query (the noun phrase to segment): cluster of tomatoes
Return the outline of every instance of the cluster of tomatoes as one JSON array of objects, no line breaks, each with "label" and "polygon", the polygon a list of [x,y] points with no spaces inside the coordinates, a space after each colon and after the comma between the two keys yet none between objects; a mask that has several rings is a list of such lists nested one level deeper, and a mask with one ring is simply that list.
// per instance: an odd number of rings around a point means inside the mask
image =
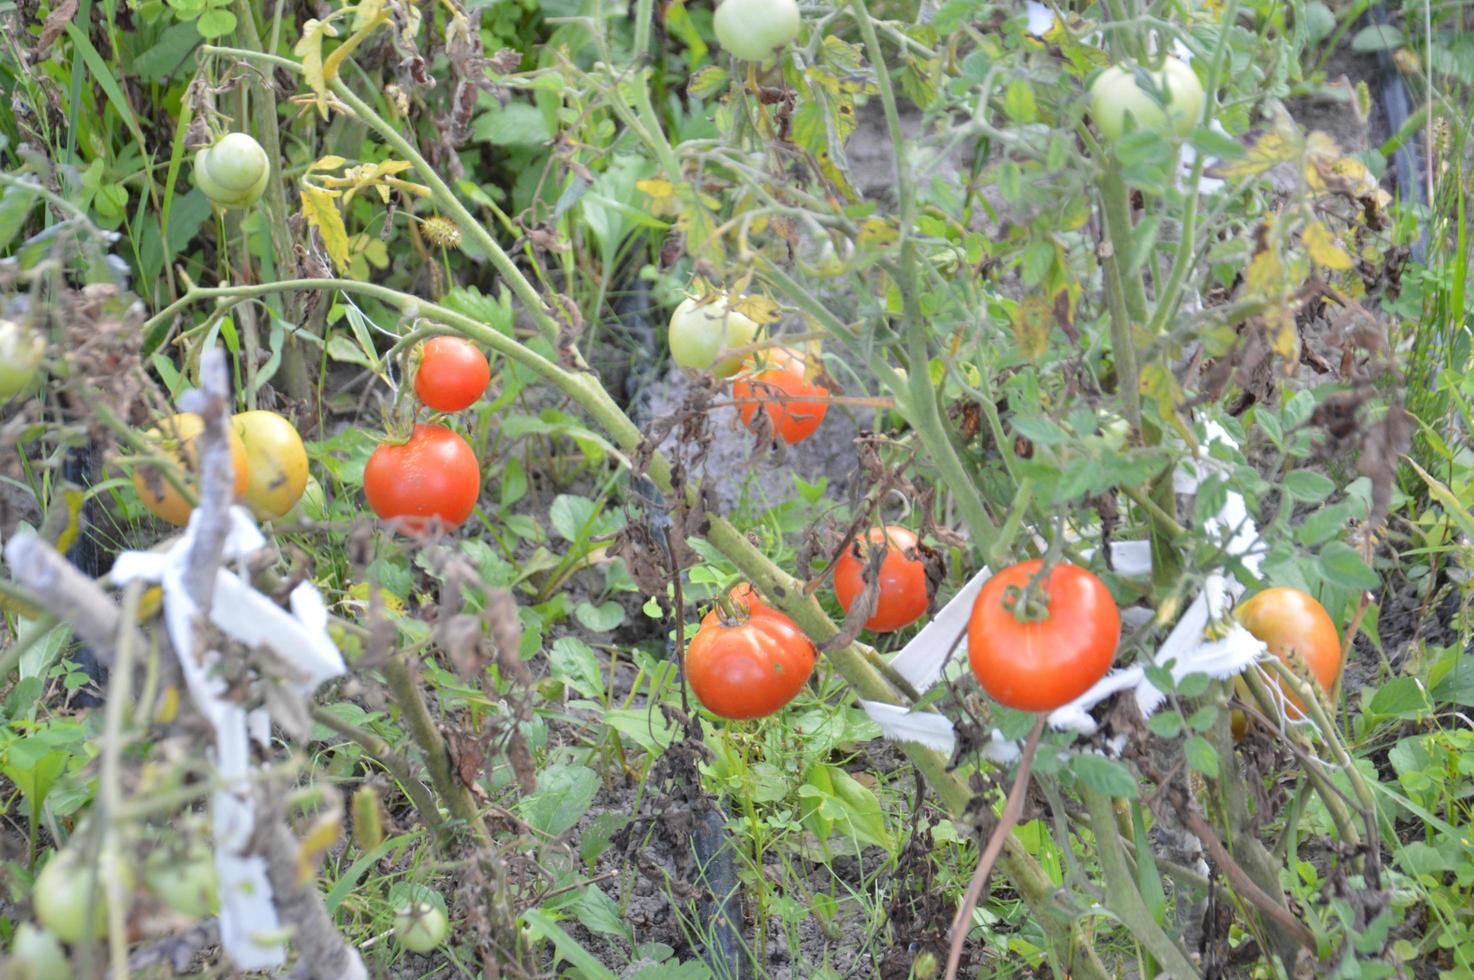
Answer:
[{"label": "cluster of tomatoes", "polygon": [[[234,473],[234,495],[261,520],[277,519],[291,512],[309,488],[308,457],[300,435],[290,421],[275,412],[260,410],[234,414],[227,431]],[[178,471],[187,475],[199,472],[198,439],[205,426],[201,417],[193,413],[181,413],[168,417],[144,435],[157,454],[171,459]],[[152,514],[179,527],[187,523],[194,506],[156,465],[144,464],[134,468],[133,483],[141,501]],[[197,493],[197,483],[185,483],[192,493]]]},{"label": "cluster of tomatoes", "polygon": [[[416,424],[407,439],[386,439],[372,452],[364,471],[364,491],[371,508],[381,519],[394,520],[399,528],[409,533],[422,533],[435,520],[444,530],[456,527],[471,515],[479,497],[481,485],[480,463],[466,439],[442,424]],[[436,412],[453,413],[469,407],[482,396],[490,382],[489,360],[470,342],[460,337],[442,336],[425,341],[415,352],[414,391],[420,402]]]},{"label": "cluster of tomatoes", "polygon": [[[1022,711],[1048,712],[1076,700],[1104,676],[1113,663],[1121,637],[1121,615],[1106,585],[1089,570],[1063,561],[1047,567],[1036,558],[1010,566],[991,576],[975,598],[967,628],[969,665],[981,686],[998,703]],[[710,712],[729,719],[750,719],[774,713],[795,698],[811,674],[818,652],[794,621],[763,603],[750,587],[743,584],[707,615],[687,649],[685,668],[693,693]],[[899,526],[876,527],[848,545],[834,566],[835,597],[847,613],[865,590],[871,548],[885,548],[876,567],[874,604],[864,626],[874,632],[893,632],[917,622],[932,605],[926,571],[915,533]],[[1323,691],[1331,692],[1343,666],[1341,644],[1336,627],[1323,606],[1303,590],[1273,586],[1239,605],[1235,615],[1246,629],[1286,663],[1302,661]],[[1306,706],[1285,688],[1288,716],[1298,718]],[[1242,716],[1235,719],[1235,735],[1242,735]]]},{"label": "cluster of tomatoes", "polygon": [[701,298],[688,298],[675,309],[670,322],[668,339],[672,357],[679,366],[693,371],[708,371],[720,379],[732,379],[732,395],[744,425],[754,432],[792,445],[807,439],[819,428],[829,408],[829,390],[813,379],[817,366],[813,359],[792,347],[767,347],[745,356],[739,352],[753,345],[761,329],[756,322],[729,303],[725,295],[715,294]]}]

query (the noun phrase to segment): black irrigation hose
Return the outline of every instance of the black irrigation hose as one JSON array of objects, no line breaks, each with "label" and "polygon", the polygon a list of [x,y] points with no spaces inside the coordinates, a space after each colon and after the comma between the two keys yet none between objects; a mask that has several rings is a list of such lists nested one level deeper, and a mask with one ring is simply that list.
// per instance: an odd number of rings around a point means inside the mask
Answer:
[{"label": "black irrigation hose", "polygon": [[744,919],[741,901],[741,889],[732,857],[734,844],[727,833],[725,815],[715,804],[702,810],[698,818],[692,841],[697,863],[698,883],[704,886],[705,894],[698,906],[704,941],[703,960],[719,980],[741,980],[746,975],[745,964],[747,959],[741,934]]},{"label": "black irrigation hose", "polygon": [[[85,445],[70,448],[64,458],[62,472],[64,483],[81,488],[87,495],[78,518],[78,531],[66,555],[69,561],[90,577],[97,578],[104,574],[111,565],[111,560],[98,540],[96,533],[98,506],[90,490],[97,476],[97,448],[90,439]],[[103,703],[99,692],[106,687],[107,672],[90,647],[80,641],[72,657],[83,672],[93,683],[77,691],[76,702],[80,707],[96,707]]]},{"label": "black irrigation hose", "polygon": [[[1389,49],[1381,48],[1375,52],[1379,70],[1379,95],[1387,120],[1389,137],[1400,133],[1410,116],[1411,104],[1406,86]],[[1414,132],[1393,150],[1392,159],[1398,190],[1404,206],[1416,207],[1425,204],[1422,179],[1424,171],[1420,133]],[[1427,241],[1426,222],[1421,222],[1419,237],[1412,243],[1411,252],[1414,261],[1421,263],[1425,259]],[[1372,25],[1385,26],[1390,22],[1387,12],[1381,1],[1370,4],[1367,15]]]}]

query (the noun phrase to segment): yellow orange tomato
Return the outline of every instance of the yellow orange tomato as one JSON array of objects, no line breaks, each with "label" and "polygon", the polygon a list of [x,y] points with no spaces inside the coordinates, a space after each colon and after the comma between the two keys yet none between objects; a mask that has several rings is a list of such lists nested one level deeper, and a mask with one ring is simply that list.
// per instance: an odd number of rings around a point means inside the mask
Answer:
[{"label": "yellow orange tomato", "polygon": [[[198,493],[199,467],[197,440],[204,428],[203,420],[195,413],[179,413],[163,420],[158,427],[144,434],[160,455],[173,459],[191,492]],[[133,483],[144,506],[157,517],[176,525],[186,524],[193,507],[157,466],[146,464],[134,468]],[[227,430],[234,473],[234,494],[238,499],[245,493],[249,478],[247,454],[240,437],[231,429]]]},{"label": "yellow orange tomato", "polygon": [[244,501],[259,520],[275,519],[289,512],[302,496],[308,481],[308,459],[304,444],[295,427],[281,415],[268,411],[250,411],[235,415],[232,420],[232,428],[245,447],[250,480],[243,495]]}]

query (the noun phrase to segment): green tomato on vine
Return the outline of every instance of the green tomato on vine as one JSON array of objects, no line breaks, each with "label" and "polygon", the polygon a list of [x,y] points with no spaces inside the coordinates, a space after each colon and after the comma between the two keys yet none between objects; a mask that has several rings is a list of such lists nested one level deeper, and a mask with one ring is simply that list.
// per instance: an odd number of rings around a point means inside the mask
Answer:
[{"label": "green tomato on vine", "polygon": [[214,204],[222,208],[245,208],[255,203],[263,193],[269,179],[271,170],[270,162],[263,148],[253,137],[244,133],[229,133],[212,145],[199,150],[195,158],[194,175],[195,183]]},{"label": "green tomato on vine", "polygon": [[1126,133],[1128,118],[1132,120],[1136,130],[1155,132],[1165,137],[1183,137],[1189,134],[1200,120],[1205,100],[1203,87],[1191,67],[1179,59],[1168,56],[1159,70],[1144,69],[1162,96],[1160,102],[1148,88],[1142,86],[1138,66],[1130,64],[1112,66],[1101,73],[1089,87],[1090,114],[1101,134],[1109,140],[1116,140]]},{"label": "green tomato on vine", "polygon": [[742,313],[730,307],[727,297],[721,296],[708,302],[695,298],[686,298],[674,311],[670,320],[668,340],[672,357],[679,366],[691,370],[708,370],[720,378],[730,377],[741,367],[742,356],[720,357],[723,351],[745,347],[752,344],[760,329],[757,323]]},{"label": "green tomato on vine", "polygon": [[30,389],[36,380],[46,349],[45,339],[22,324],[10,320],[0,319],[0,402]]},{"label": "green tomato on vine", "polygon": [[799,31],[801,19],[796,0],[723,0],[717,8],[713,23],[716,38],[723,49],[740,60],[759,62],[795,39]]}]

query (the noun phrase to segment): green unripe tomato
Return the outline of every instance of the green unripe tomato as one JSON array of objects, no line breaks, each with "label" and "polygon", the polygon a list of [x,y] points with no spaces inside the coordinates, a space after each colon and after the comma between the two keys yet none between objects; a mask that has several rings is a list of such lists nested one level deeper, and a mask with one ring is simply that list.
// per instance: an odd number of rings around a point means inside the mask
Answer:
[{"label": "green unripe tomato", "polygon": [[29,389],[35,381],[46,349],[44,338],[18,323],[0,318],[0,402]]},{"label": "green unripe tomato", "polygon": [[64,951],[56,936],[29,923],[21,923],[16,931],[9,959],[1,965],[0,973],[12,980],[70,980],[72,974]]},{"label": "green unripe tomato", "polygon": [[740,60],[760,62],[778,49],[794,40],[800,29],[800,14],[795,0],[724,0],[717,8],[713,23],[716,38],[723,49]]},{"label": "green unripe tomato", "polygon": [[1201,117],[1205,99],[1203,87],[1191,67],[1179,59],[1169,56],[1158,71],[1147,71],[1160,91],[1164,105],[1159,103],[1152,93],[1139,84],[1134,65],[1126,64],[1114,66],[1103,71],[1090,86],[1090,114],[1101,134],[1109,140],[1119,139],[1126,131],[1128,115],[1137,130],[1155,132],[1167,137],[1183,137],[1192,131]]},{"label": "green unripe tomato", "polygon": [[230,133],[211,146],[200,149],[195,158],[194,177],[197,185],[213,203],[222,208],[245,208],[255,203],[264,191],[270,176],[271,168],[265,151],[255,139],[244,133]]},{"label": "green unripe tomato", "polygon": [[408,950],[423,953],[429,952],[440,946],[449,935],[449,922],[445,911],[430,902],[417,902],[396,912],[394,931],[398,942]]},{"label": "green unripe tomato", "polygon": [[202,845],[180,854],[163,848],[151,854],[145,870],[145,880],[149,891],[161,901],[177,912],[195,919],[217,914],[219,909],[219,882],[212,854],[208,848]]},{"label": "green unripe tomato", "polygon": [[739,370],[742,360],[741,356],[730,356],[719,359],[722,351],[744,347],[752,343],[759,330],[758,324],[748,317],[730,308],[724,296],[703,305],[696,298],[688,298],[677,307],[671,317],[668,340],[672,357],[679,366],[691,370],[709,370],[719,378],[729,377]]},{"label": "green unripe tomato", "polygon": [[328,502],[323,488],[316,478],[309,475],[301,496],[285,518],[288,523],[310,520],[320,522],[328,520]]},{"label": "green unripe tomato", "polygon": [[[105,891],[107,880],[118,877],[131,889],[133,877],[130,870],[115,848],[104,848],[97,871],[87,866],[80,853],[69,848],[55,855],[45,866],[35,882],[32,901],[37,920],[63,941],[74,943],[105,936],[107,931]],[[87,917],[90,905],[92,917],[90,923]]]}]

